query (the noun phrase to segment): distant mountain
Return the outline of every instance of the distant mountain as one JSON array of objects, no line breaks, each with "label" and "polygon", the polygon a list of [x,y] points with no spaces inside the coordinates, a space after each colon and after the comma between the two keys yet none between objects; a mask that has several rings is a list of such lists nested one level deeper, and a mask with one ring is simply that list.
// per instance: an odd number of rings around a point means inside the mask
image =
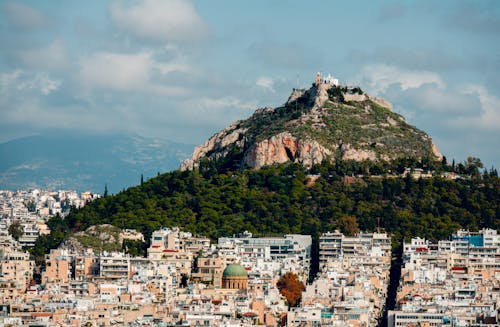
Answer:
[{"label": "distant mountain", "polygon": [[0,144],[0,189],[23,189],[32,188],[89,190],[103,194],[106,183],[110,193],[115,193],[127,187],[140,183],[141,173],[145,179],[170,170],[177,168],[183,159],[189,156],[194,146],[167,141],[124,134],[97,135],[63,132],[54,132],[41,135],[21,138]]},{"label": "distant mountain", "polygon": [[386,100],[368,95],[358,87],[347,87],[319,81],[308,90],[294,89],[287,102],[281,107],[259,109],[248,119],[235,122],[196,148],[191,158],[183,162],[181,169],[191,169],[197,167],[203,161],[223,162],[235,168],[257,168],[278,163],[293,162],[299,163],[307,167],[326,161],[333,162],[340,160],[371,161],[391,161],[399,158],[428,159],[432,160],[441,159],[441,155],[427,134],[406,122],[405,118],[391,110],[392,106]]}]

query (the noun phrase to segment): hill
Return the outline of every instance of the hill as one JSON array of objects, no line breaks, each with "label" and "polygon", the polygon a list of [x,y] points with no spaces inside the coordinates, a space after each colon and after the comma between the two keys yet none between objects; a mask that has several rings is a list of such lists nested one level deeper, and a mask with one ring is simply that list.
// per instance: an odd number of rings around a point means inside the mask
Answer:
[{"label": "hill", "polygon": [[63,132],[51,132],[45,134],[16,139],[0,145],[0,189],[24,189],[33,188],[56,189],[74,189],[80,191],[90,191],[102,193],[106,183],[110,192],[115,193],[125,188],[139,183],[141,174],[146,178],[156,176],[158,172],[164,172],[177,168],[181,161],[186,157],[194,146],[132,135],[116,134],[104,134],[98,135]]},{"label": "hill", "polygon": [[310,167],[325,160],[331,162],[343,160],[369,161],[389,161],[400,158],[405,158],[438,160],[443,158],[426,133],[408,124],[402,116],[391,111],[391,105],[384,99],[369,96],[358,87],[349,88],[320,81],[307,90],[294,90],[285,104],[281,107],[259,109],[248,119],[235,122],[196,148],[191,158],[184,161],[180,169],[192,169],[207,161],[222,162],[232,168],[256,168],[277,163],[294,162]]},{"label": "hill", "polygon": [[[480,172],[480,159],[470,157],[464,164],[450,165],[440,155],[427,134],[406,123],[403,117],[392,112],[387,101],[366,95],[359,88],[354,89],[320,83],[307,90],[295,90],[283,107],[257,110],[249,119],[237,122],[210,138],[204,145],[197,147],[192,157],[183,163],[183,169],[160,175],[117,194],[99,199],[78,210],[74,210],[64,219],[57,217],[50,220],[51,235],[40,237],[32,253],[40,257],[51,248],[57,246],[71,234],[99,224],[111,224],[121,228],[138,229],[148,241],[153,230],[176,225],[187,231],[215,239],[247,230],[256,235],[282,235],[288,233],[310,234],[316,242],[320,233],[337,229],[349,234],[357,230],[372,231],[381,228],[392,234],[397,241],[414,235],[433,240],[445,238],[457,229],[500,228],[500,182],[496,170]],[[432,177],[416,180],[402,172],[419,168],[435,172]],[[447,180],[442,173],[451,171],[461,174],[457,180]]]},{"label": "hill", "polygon": [[[321,232],[337,229],[347,232],[359,229],[371,232],[379,227],[393,234],[396,241],[402,237],[419,236],[434,240],[443,238],[460,228],[476,229],[484,227],[500,229],[500,180],[495,172],[473,179],[446,180],[440,177],[415,180],[408,176],[387,178],[380,176],[346,179],[344,175],[352,171],[357,163],[349,160],[341,165],[325,163],[313,166],[310,171],[298,164],[284,164],[266,167],[256,171],[251,169],[222,173],[210,170],[204,171],[173,171],[151,179],[141,185],[130,188],[118,194],[99,199],[78,210],[74,210],[64,220],[57,217],[50,220],[51,235],[40,237],[33,251],[38,256],[56,246],[73,232],[84,230],[93,225],[110,224],[122,228],[131,228],[141,231],[147,241],[154,230],[167,226],[178,226],[195,234],[205,235],[215,239],[247,230],[257,235],[282,235],[288,233],[298,233],[311,234],[315,240]],[[398,168],[390,165],[383,167],[375,164],[369,167],[370,171],[386,172]],[[437,164],[432,168],[438,171],[447,167]]]}]

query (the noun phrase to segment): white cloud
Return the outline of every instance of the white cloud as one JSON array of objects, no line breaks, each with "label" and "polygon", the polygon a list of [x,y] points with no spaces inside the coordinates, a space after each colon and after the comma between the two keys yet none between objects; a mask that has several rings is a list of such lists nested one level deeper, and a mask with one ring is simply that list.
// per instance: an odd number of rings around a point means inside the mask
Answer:
[{"label": "white cloud", "polygon": [[171,62],[165,63],[158,63],[157,66],[158,69],[161,74],[167,74],[177,72],[186,73],[190,73],[194,72],[190,64],[186,63],[187,62],[179,61],[176,60]]},{"label": "white cloud", "polygon": [[[156,64],[158,70],[161,74],[180,73],[188,73],[192,74],[197,72],[193,67],[188,58],[177,44],[167,43],[163,48],[156,51],[155,53],[164,60],[158,60]],[[165,58],[169,58],[167,62]]]},{"label": "white cloud", "polygon": [[471,97],[478,96],[481,106],[479,114],[474,117],[458,117],[452,121],[452,124],[461,127],[475,127],[485,129],[489,129],[497,132],[500,125],[500,99],[493,95],[491,95],[485,87],[481,85],[469,85],[464,88],[464,93],[469,94]]},{"label": "white cloud", "polygon": [[476,84],[458,85],[452,88],[448,87],[439,88],[431,84],[424,84],[417,88],[408,89],[404,90],[398,87],[393,87],[389,89],[381,94],[393,102],[396,110],[402,110],[412,119],[424,121],[427,126],[435,125],[440,128],[451,128],[455,130],[460,130],[473,128],[483,130],[489,129],[497,131],[500,124],[500,99],[489,92],[485,86]]},{"label": "white cloud", "polygon": [[191,99],[183,102],[180,106],[187,109],[179,112],[182,120],[193,125],[212,125],[220,127],[233,122],[244,117],[257,108],[257,102],[244,100],[233,96],[227,96],[223,97],[204,97],[197,99]]},{"label": "white cloud", "polygon": [[371,87],[370,91],[386,98],[394,104],[394,110],[403,114],[413,124],[427,132],[435,141],[442,153],[451,158],[464,158],[471,155],[482,157],[486,162],[498,160],[498,146],[500,119],[500,99],[483,85],[471,84],[460,84],[446,85],[439,74],[429,71],[412,71],[385,65],[375,65],[364,68],[359,76]]},{"label": "white cloud", "polygon": [[384,96],[389,96],[395,101],[401,103],[406,103],[418,108],[418,113],[463,115],[470,116],[475,114],[475,108],[480,108],[481,106],[477,95],[473,95],[464,93],[463,87],[447,88],[439,88],[432,84],[425,84],[418,88],[403,90],[399,88],[392,88],[385,93]]},{"label": "white cloud", "polygon": [[40,91],[43,95],[47,95],[54,91],[56,91],[62,84],[62,80],[52,79],[47,75],[49,74],[42,73],[37,76],[37,80],[36,81],[40,90]]},{"label": "white cloud", "polygon": [[[88,114],[88,108],[76,106],[54,107],[47,106],[40,98],[32,97],[33,98],[19,99],[2,113],[4,120],[0,124],[0,126],[4,126],[2,123],[15,126],[30,126],[30,129],[40,129],[49,128],[66,129],[64,128],[76,129],[93,130],[92,131],[118,129],[116,121],[113,117],[118,115],[113,108],[105,113],[93,110],[91,115]],[[123,124],[123,116],[119,121]]]},{"label": "white cloud", "polygon": [[190,70],[189,66],[184,63],[180,63],[175,60],[165,63],[157,62],[151,52],[142,52],[134,54],[128,54],[105,52],[100,52],[87,57],[82,58],[80,64],[80,77],[84,85],[89,89],[100,88],[109,89],[117,91],[130,91],[163,95],[183,95],[187,91],[181,87],[168,85],[164,82],[152,82],[152,76],[156,73],[163,75],[173,72],[185,72]]},{"label": "white cloud", "polygon": [[111,17],[114,23],[120,28],[134,36],[143,39],[158,41],[186,41],[199,39],[206,35],[207,27],[203,20],[198,15],[194,7],[189,1],[179,0],[146,0],[139,2],[135,2],[131,7],[124,7],[122,2],[115,2],[110,7]]},{"label": "white cloud", "polygon": [[2,99],[1,102],[6,102],[12,93],[22,91],[33,91],[41,93],[43,95],[48,95],[58,89],[62,85],[62,81],[51,77],[46,73],[28,73],[21,70],[16,70],[10,73],[4,73],[0,74],[0,82]]},{"label": "white cloud", "polygon": [[428,71],[408,70],[394,66],[382,64],[376,64],[372,65],[368,65],[363,68],[358,79],[362,81],[361,85],[368,85],[371,91],[377,93],[386,91],[391,85],[399,85],[402,90],[418,88],[426,84],[433,84],[440,88],[444,88],[446,86],[439,74]]},{"label": "white cloud", "polygon": [[273,93],[275,93],[274,84],[274,82],[272,78],[264,76],[261,77],[256,80],[256,84],[257,86],[269,91]]},{"label": "white cloud", "polygon": [[99,87],[122,91],[137,89],[142,89],[149,82],[149,78],[152,67],[152,61],[151,54],[146,52],[135,54],[123,54],[104,52],[100,52],[84,58],[80,62],[81,67],[80,74],[83,81],[88,87]]},{"label": "white cloud", "polygon": [[0,103],[5,103],[10,95],[10,90],[12,85],[13,86],[16,82],[22,73],[21,70],[16,70],[10,73],[1,73],[0,76]]},{"label": "white cloud", "polygon": [[462,97],[447,90],[442,89],[430,86],[432,87],[420,87],[418,93],[419,95],[416,101],[420,101],[420,106],[428,110],[437,111],[447,111],[460,112],[466,110],[462,105]]},{"label": "white cloud", "polygon": [[69,60],[64,42],[60,39],[57,39],[52,42],[46,46],[41,48],[29,50],[21,51],[19,55],[22,62],[29,67],[38,69],[47,70],[62,70],[66,68],[69,63]]},{"label": "white cloud", "polygon": [[43,26],[47,24],[47,18],[43,14],[31,7],[21,3],[17,2],[9,2],[4,5],[2,9],[6,14],[9,23],[18,28],[35,28]]},{"label": "white cloud", "polygon": [[250,109],[255,108],[256,103],[252,102],[246,102],[242,100],[232,96],[225,96],[227,97],[213,98],[203,98],[198,101],[198,107],[204,109],[226,108],[243,109]]}]

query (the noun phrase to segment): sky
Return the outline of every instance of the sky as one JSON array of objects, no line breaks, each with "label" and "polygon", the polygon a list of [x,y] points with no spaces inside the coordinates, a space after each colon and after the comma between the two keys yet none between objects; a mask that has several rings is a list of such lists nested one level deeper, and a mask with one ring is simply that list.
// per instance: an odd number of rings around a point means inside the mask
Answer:
[{"label": "sky", "polygon": [[500,165],[500,1],[325,1],[264,0],[242,1],[225,0],[195,1],[167,0],[119,1],[86,1],[58,0],[10,1],[0,0],[0,142],[57,129],[95,133],[111,132],[128,133],[197,145],[233,121],[246,118],[259,108],[284,104],[293,87],[309,88],[317,71],[338,77],[342,84],[358,85],[369,94],[386,98],[410,123],[427,132],[447,159],[462,162],[469,156],[479,157],[487,168]]}]

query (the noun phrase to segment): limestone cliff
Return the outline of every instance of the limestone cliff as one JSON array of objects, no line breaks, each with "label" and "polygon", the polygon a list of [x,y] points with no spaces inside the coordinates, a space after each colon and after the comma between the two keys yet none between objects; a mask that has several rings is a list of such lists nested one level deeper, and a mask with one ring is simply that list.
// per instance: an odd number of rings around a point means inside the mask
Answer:
[{"label": "limestone cliff", "polygon": [[201,160],[234,160],[239,167],[257,168],[278,163],[293,162],[309,167],[325,160],[333,161],[338,160],[391,160],[399,157],[426,158],[440,159],[441,155],[426,133],[408,124],[403,117],[391,111],[392,105],[384,99],[370,96],[358,88],[350,88],[322,83],[307,90],[294,89],[285,104],[281,107],[259,109],[248,119],[236,122],[214,135],[202,145],[196,147],[191,158],[184,160],[180,169],[192,169],[198,167]]},{"label": "limestone cliff", "polygon": [[191,158],[184,160],[181,164],[181,170],[192,169],[199,166],[199,161],[203,158],[217,158],[226,156],[231,146],[236,146],[242,149],[245,145],[244,139],[247,128],[240,128],[238,122],[230,125],[228,127],[217,133],[210,138],[202,145],[197,146],[194,151]]},{"label": "limestone cliff", "polygon": [[322,146],[316,140],[311,140],[297,139],[288,132],[283,132],[266,139],[255,143],[250,147],[245,156],[243,162],[245,166],[257,168],[278,163],[284,163],[288,161],[301,163],[305,166],[311,166],[319,163],[323,160],[331,158],[332,152],[328,149]]}]

